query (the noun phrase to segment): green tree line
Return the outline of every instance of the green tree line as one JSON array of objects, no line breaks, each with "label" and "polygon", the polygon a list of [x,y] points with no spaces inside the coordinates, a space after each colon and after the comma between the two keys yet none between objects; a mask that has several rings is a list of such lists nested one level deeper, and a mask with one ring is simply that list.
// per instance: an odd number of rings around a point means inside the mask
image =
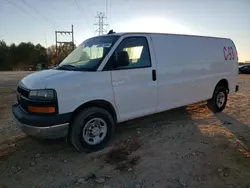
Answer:
[{"label": "green tree line", "polygon": [[56,55],[56,49],[55,45],[50,46],[46,50],[46,48],[39,44],[33,44],[30,42],[27,43],[23,42],[17,45],[13,43],[14,44],[7,45],[5,41],[1,40],[0,41],[0,71],[15,70],[27,70],[31,69],[35,70],[35,68],[38,64],[42,64],[46,66],[55,65],[61,62],[72,50],[72,45],[68,44],[62,45],[58,47],[58,52]]}]

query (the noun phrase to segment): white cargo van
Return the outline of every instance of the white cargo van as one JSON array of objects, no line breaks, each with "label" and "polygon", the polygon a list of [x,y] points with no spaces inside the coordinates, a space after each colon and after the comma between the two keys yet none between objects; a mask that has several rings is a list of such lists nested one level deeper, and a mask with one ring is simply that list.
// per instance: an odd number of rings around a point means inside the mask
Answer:
[{"label": "white cargo van", "polygon": [[228,93],[237,91],[238,59],[235,46],[231,39],[196,36],[169,34],[143,33],[113,33],[107,35],[91,38],[85,41],[77,48],[56,68],[34,73],[21,80],[18,86],[18,103],[13,106],[13,113],[23,131],[28,135],[45,138],[54,138],[67,136],[68,140],[80,151],[93,151],[104,147],[113,135],[116,123],[156,113],[200,101],[207,100],[210,108],[213,112],[221,112],[226,106]]}]

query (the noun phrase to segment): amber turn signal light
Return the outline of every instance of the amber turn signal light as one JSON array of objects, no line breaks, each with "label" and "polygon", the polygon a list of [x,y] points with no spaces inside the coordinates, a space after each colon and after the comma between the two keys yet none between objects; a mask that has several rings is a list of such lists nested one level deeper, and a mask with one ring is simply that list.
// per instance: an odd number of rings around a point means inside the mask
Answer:
[{"label": "amber turn signal light", "polygon": [[55,113],[56,109],[55,111],[55,107],[40,107],[28,106],[28,111],[34,113]]}]

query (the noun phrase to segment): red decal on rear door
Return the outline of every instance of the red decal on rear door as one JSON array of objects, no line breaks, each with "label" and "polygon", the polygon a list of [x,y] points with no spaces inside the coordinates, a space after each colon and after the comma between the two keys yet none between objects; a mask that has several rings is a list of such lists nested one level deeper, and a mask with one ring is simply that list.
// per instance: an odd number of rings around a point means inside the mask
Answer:
[{"label": "red decal on rear door", "polygon": [[228,50],[230,54],[230,60],[234,60],[234,52],[232,47],[228,47],[229,49]]},{"label": "red decal on rear door", "polygon": [[234,57],[234,52],[232,47],[224,47],[223,49],[224,55],[224,59],[227,60],[234,60],[235,56]]},{"label": "red decal on rear door", "polygon": [[228,52],[226,47],[225,46],[223,50],[224,52],[224,59],[227,60],[228,60]]}]

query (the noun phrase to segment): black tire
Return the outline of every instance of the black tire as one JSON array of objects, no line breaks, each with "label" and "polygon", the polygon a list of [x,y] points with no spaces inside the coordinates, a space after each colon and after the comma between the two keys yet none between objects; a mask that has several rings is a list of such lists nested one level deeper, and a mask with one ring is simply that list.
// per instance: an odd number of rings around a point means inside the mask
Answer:
[{"label": "black tire", "polygon": [[[114,134],[115,127],[115,123],[114,119],[110,113],[104,109],[97,107],[90,107],[79,112],[74,119],[71,126],[71,131],[69,132],[71,140],[71,142],[73,145],[78,151],[91,152],[97,151],[102,149],[106,146],[113,136]],[[91,120],[95,118],[97,118],[102,120],[106,123],[107,131],[105,136],[101,142],[93,145],[86,142],[86,141],[83,137],[83,131],[88,122],[93,121]],[[88,130],[84,130],[86,135],[86,131],[89,132]]]},{"label": "black tire", "polygon": [[[217,86],[214,91],[213,96],[209,101],[208,99],[208,107],[213,113],[217,113],[222,112],[225,108],[227,103],[228,95],[228,89],[223,86]],[[218,97],[219,94],[220,96],[222,92],[225,98],[224,102],[222,103],[224,104],[219,105],[217,101]]]}]

